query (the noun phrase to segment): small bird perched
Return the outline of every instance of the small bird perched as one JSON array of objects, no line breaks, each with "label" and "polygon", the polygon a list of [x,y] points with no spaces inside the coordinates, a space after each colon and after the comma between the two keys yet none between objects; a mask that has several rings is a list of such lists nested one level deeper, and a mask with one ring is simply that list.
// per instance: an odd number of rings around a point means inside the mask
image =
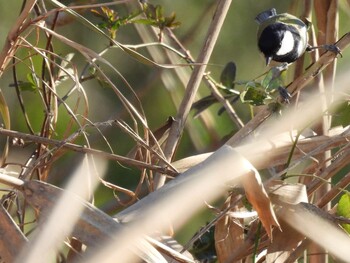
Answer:
[{"label": "small bird perched", "polygon": [[305,52],[308,47],[308,41],[307,26],[303,21],[296,17],[287,13],[277,14],[275,9],[273,8],[257,15],[255,19],[259,24],[258,34],[257,34],[259,50],[265,55],[267,65],[273,60],[279,62],[285,62],[290,63],[295,61]]},{"label": "small bird perched", "polygon": [[[280,73],[286,69],[288,65],[296,60],[306,52],[304,51],[311,51],[320,48],[333,52],[342,56],[340,49],[335,45],[328,45],[326,44],[318,46],[310,46],[308,43],[308,36],[307,32],[308,26],[303,21],[296,17],[287,13],[277,14],[275,9],[273,8],[260,13],[256,16],[255,20],[259,25],[257,36],[259,50],[264,54],[266,61],[266,65],[270,64],[271,60],[285,64],[274,68],[275,71]],[[281,86],[277,88],[284,101],[288,102],[291,96],[286,89]]]},{"label": "small bird perched", "polygon": [[275,9],[273,8],[256,15],[258,16],[254,19],[259,23],[258,35],[257,33],[258,43],[259,50],[265,55],[267,65],[273,60],[279,62],[291,63],[298,59],[306,51],[311,51],[320,48],[333,52],[342,57],[340,49],[335,44],[325,44],[318,46],[310,46],[308,43],[308,36],[307,32],[308,26],[303,21],[296,17],[287,13],[277,14]]}]

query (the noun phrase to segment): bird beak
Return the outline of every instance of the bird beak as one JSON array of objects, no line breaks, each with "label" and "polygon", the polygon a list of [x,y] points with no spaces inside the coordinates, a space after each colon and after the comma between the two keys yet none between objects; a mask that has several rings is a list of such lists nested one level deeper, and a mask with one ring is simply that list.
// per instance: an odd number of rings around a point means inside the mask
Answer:
[{"label": "bird beak", "polygon": [[267,67],[270,63],[272,59],[272,57],[270,56],[268,57],[266,57],[266,65]]}]

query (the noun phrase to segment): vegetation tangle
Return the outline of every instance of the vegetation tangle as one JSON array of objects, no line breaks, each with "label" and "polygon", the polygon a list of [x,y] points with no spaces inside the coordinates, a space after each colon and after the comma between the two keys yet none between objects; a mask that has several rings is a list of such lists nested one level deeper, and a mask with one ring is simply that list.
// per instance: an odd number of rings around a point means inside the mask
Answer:
[{"label": "vegetation tangle", "polygon": [[[25,0],[18,8],[0,53],[0,133],[1,153],[0,254],[1,262],[264,262],[350,262],[350,197],[347,187],[350,183],[349,162],[349,99],[348,70],[337,71],[337,62],[348,60],[349,33],[338,36],[342,22],[338,14],[349,14],[350,6],[337,0],[313,1],[289,1],[283,6],[309,25],[309,41],[312,46],[334,44],[339,52],[316,50],[305,54],[292,64],[273,64],[266,68],[258,54],[253,61],[236,62],[229,54],[218,65],[213,54],[225,27],[232,0],[205,1],[196,7],[201,9],[197,24],[188,26],[186,19],[179,20],[172,9],[178,1],[117,0],[112,2],[78,1],[67,4],[56,0]],[[257,68],[260,73],[245,80],[241,79],[240,70],[253,74]],[[231,38],[232,54],[239,52],[239,40]],[[189,27],[187,37],[178,36],[184,26]],[[204,37],[192,38],[195,32],[205,29]],[[272,4],[282,5],[281,1],[267,1]]]}]

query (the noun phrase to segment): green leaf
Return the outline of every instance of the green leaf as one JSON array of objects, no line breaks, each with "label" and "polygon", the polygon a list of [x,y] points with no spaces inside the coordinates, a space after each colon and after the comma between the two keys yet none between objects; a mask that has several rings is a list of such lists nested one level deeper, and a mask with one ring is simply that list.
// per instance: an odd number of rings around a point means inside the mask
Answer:
[{"label": "green leaf", "polygon": [[168,27],[169,28],[174,28],[178,27],[181,23],[179,22],[175,22],[176,15],[173,11],[169,16],[165,17],[164,15],[164,11],[163,6],[159,5],[154,6],[154,5],[147,3],[148,4],[143,3],[143,9],[147,19],[133,19],[132,22],[135,23],[139,23],[151,25],[155,27],[158,27],[161,31]]},{"label": "green leaf", "polygon": [[234,62],[231,62],[227,63],[221,74],[220,79],[220,80],[222,84],[223,85],[229,89],[233,89],[234,87],[234,83],[236,76],[236,66]]},{"label": "green leaf", "polygon": [[155,20],[149,19],[133,19],[132,22],[135,23],[147,25],[157,26],[157,22]]},{"label": "green leaf", "polygon": [[266,92],[260,85],[256,86],[252,86],[250,83],[249,85],[246,89],[246,90],[241,93],[240,98],[243,103],[248,103],[254,106],[258,106],[267,104],[265,102],[266,99],[270,98]]},{"label": "green leaf", "polygon": [[36,77],[34,73],[28,73],[26,76],[28,81],[34,85],[37,86],[36,83],[37,85],[36,78]]},{"label": "green leaf", "polygon": [[155,9],[156,15],[156,19],[159,20],[164,20],[163,11],[163,7],[161,5],[157,5]]},{"label": "green leaf", "polygon": [[171,25],[167,26],[170,27],[172,29],[179,27],[181,24],[182,23],[178,21],[176,22],[172,22]]},{"label": "green leaf", "polygon": [[212,105],[218,102],[216,98],[212,95],[207,95],[209,96],[203,97],[203,98],[199,100],[194,103],[193,102],[192,108],[195,112],[194,113],[194,118],[198,117],[200,114],[201,113]]},{"label": "green leaf", "polygon": [[271,91],[275,90],[276,89],[281,86],[285,86],[283,84],[283,77],[282,73],[285,71],[286,67],[282,66],[277,66],[271,68],[263,80],[261,84],[266,90]]},{"label": "green leaf", "polygon": [[106,22],[101,22],[96,25],[101,29],[108,29],[108,23]]},{"label": "green leaf", "polygon": [[[348,218],[350,218],[350,194],[345,194],[343,195],[342,195],[338,203],[337,210],[337,215],[342,216]],[[350,234],[350,225],[348,224],[342,224],[342,226],[346,231],[346,232]]]},{"label": "green leaf", "polygon": [[146,3],[148,4],[144,4],[144,10],[146,17],[152,19],[156,19],[156,7],[154,5],[150,4]]},{"label": "green leaf", "polygon": [[172,24],[175,24],[176,14],[174,12],[169,16],[164,18],[164,27],[174,28],[173,27],[175,26]]},{"label": "green leaf", "polygon": [[36,91],[36,88],[38,88],[31,83],[29,82],[20,82],[19,81],[18,86],[21,91],[28,91],[32,92]]},{"label": "green leaf", "polygon": [[100,12],[94,9],[90,11],[96,16],[103,20],[97,24],[100,29],[108,30],[110,38],[115,39],[117,31],[121,25],[125,25],[128,21],[128,17],[120,18],[117,12],[112,9],[102,6]]},{"label": "green leaf", "polygon": [[35,79],[33,74],[32,73],[28,73],[27,76],[26,75],[28,81],[24,82],[19,82],[18,85],[20,90],[24,91],[28,91],[33,92],[37,90],[37,87]]},{"label": "green leaf", "polygon": [[92,9],[90,10],[92,14],[96,17],[103,19],[105,18],[105,16],[99,12],[99,11],[95,9]]}]

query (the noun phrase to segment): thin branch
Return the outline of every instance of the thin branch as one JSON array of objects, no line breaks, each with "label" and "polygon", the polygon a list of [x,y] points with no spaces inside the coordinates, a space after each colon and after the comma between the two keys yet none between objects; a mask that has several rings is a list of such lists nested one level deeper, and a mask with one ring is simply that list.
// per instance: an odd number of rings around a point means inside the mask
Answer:
[{"label": "thin branch", "polygon": [[[185,93],[174,122],[170,129],[168,139],[164,151],[165,157],[169,160],[171,160],[181,137],[190,110],[194,101],[195,95],[202,79],[208,62],[219,34],[230,5],[232,0],[221,0],[219,2],[207,35],[206,40],[203,46],[197,61],[201,65],[195,66],[190,79],[186,88],[186,92]],[[156,188],[160,188],[165,182],[165,176],[161,175],[154,179]]]},{"label": "thin branch", "polygon": [[71,143],[64,141],[56,140],[29,134],[23,133],[16,131],[0,128],[0,134],[14,138],[22,139],[25,141],[29,141],[46,145],[51,145],[60,148],[60,147],[64,148],[69,149],[76,152],[93,154],[107,159],[117,161],[127,165],[134,166],[140,168],[150,169],[151,170],[173,176],[177,175],[177,172],[166,167],[162,167],[155,165],[136,160],[119,155],[106,152],[92,148],[88,148],[84,146]]}]

